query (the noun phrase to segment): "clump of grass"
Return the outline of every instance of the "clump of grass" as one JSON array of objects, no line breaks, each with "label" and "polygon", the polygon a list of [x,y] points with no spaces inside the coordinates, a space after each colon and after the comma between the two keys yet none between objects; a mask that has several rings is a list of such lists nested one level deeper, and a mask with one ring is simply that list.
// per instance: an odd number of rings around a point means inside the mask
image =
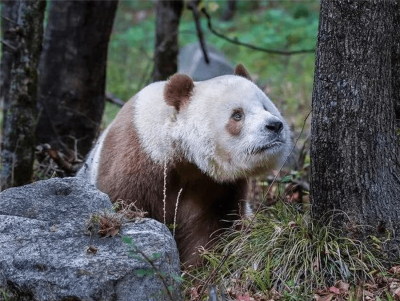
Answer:
[{"label": "clump of grass", "polygon": [[0,301],[8,301],[12,300],[10,296],[6,291],[5,289],[0,289]]},{"label": "clump of grass", "polygon": [[123,224],[136,219],[140,219],[144,218],[147,213],[137,208],[133,202],[130,203],[120,200],[113,204],[113,207],[109,210],[105,210],[101,212],[92,214],[86,222],[86,228],[88,232],[92,234],[97,233],[103,237],[113,237],[119,233]]},{"label": "clump of grass", "polygon": [[[197,286],[216,283],[231,291],[244,293],[251,292],[257,292],[269,298],[277,294],[283,296],[288,293],[292,296],[309,296],[312,300],[312,294],[315,290],[322,289],[335,284],[339,280],[348,283],[356,284],[372,278],[376,272],[383,271],[384,267],[368,248],[360,241],[348,238],[340,231],[334,228],[329,224],[321,225],[312,219],[309,211],[302,211],[298,205],[285,203],[281,201],[260,213],[251,221],[243,221],[242,230],[234,230],[222,239],[217,249],[223,252],[211,251],[204,251],[203,256],[207,262],[206,266],[193,272],[193,277],[197,279]],[[216,272],[210,274],[210,270]]]}]

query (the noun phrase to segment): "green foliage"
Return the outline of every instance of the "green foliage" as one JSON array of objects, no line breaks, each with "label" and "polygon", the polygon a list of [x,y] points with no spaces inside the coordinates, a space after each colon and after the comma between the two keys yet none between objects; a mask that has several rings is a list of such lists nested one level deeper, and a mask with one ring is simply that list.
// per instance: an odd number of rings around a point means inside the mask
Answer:
[{"label": "green foliage", "polygon": [[0,287],[0,301],[15,301],[20,300],[20,298],[6,289],[1,289]]},{"label": "green foliage", "polygon": [[132,238],[128,236],[123,236],[122,239],[122,241],[128,245],[132,245],[133,243]]},{"label": "green foliage", "polygon": [[123,236],[122,241],[129,246],[128,253],[129,255],[140,262],[146,263],[150,265],[150,267],[136,270],[133,272],[139,277],[143,277],[147,276],[152,277],[158,277],[162,282],[166,290],[162,290],[159,294],[160,296],[166,294],[170,299],[172,301],[174,300],[172,294],[174,290],[174,286],[169,284],[174,282],[177,283],[182,283],[183,279],[179,276],[172,273],[167,273],[159,270],[155,264],[156,261],[162,257],[161,253],[156,252],[149,256],[142,252],[136,245],[133,241],[131,237]]},{"label": "green foliage", "polygon": [[137,276],[139,277],[150,276],[154,276],[156,272],[154,269],[138,269],[134,271]]},{"label": "green foliage", "polygon": [[281,183],[287,183],[291,181],[292,179],[292,174],[291,176],[290,174],[285,176],[281,179]]},{"label": "green foliage", "polygon": [[10,299],[8,295],[5,291],[6,290],[0,290],[2,300],[1,298],[0,300],[9,301]]},{"label": "green foliage", "polygon": [[[155,33],[155,17],[153,9],[154,3],[145,1],[120,1],[115,20],[114,29],[110,39],[107,69],[107,90],[116,95],[123,100],[127,100],[143,87],[149,83],[152,67],[152,61]],[[107,108],[105,115],[115,115],[117,110],[115,105],[113,109]],[[111,116],[106,123],[107,125],[114,116]]]},{"label": "green foliage", "polygon": [[386,296],[388,301],[394,301],[393,297],[391,296],[389,292],[385,292]]}]

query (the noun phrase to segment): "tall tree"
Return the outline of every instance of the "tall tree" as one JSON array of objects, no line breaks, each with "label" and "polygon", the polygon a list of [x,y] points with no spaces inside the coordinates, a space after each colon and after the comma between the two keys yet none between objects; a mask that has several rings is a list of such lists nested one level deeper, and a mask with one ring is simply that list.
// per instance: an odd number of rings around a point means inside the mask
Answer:
[{"label": "tall tree", "polygon": [[177,72],[177,64],[179,51],[178,36],[179,23],[183,8],[184,0],[158,0],[156,6],[156,36],[154,58],[153,81],[158,81],[167,79],[168,77]]},{"label": "tall tree", "polygon": [[39,100],[40,116],[37,131],[38,143],[49,143],[53,148],[62,149],[66,152],[73,150],[76,145],[80,154],[84,155],[91,149],[93,141],[97,136],[103,113],[105,102],[105,88],[107,49],[118,1],[91,1],[87,0],[79,1],[51,0],[49,18],[45,34],[44,47],[40,65]]},{"label": "tall tree", "polygon": [[3,104],[5,95],[8,94],[10,82],[11,67],[13,51],[12,51],[16,46],[9,44],[14,42],[13,33],[13,29],[16,25],[15,20],[17,20],[17,16],[18,12],[15,8],[17,2],[11,1],[3,1],[1,13],[1,21],[2,45],[3,46],[1,59],[0,74],[0,103]]},{"label": "tall tree", "polygon": [[[400,240],[400,179],[399,137],[396,133],[396,119],[395,108],[398,103],[400,93],[398,80],[400,67],[398,28],[394,25],[399,23],[399,6],[397,1],[377,1],[321,0],[321,7],[316,66],[312,104],[311,177],[311,194],[313,206],[313,215],[318,218],[333,209],[344,211],[355,225],[368,225],[359,229],[360,236],[365,238],[368,234],[387,235],[388,231],[392,234],[392,241],[387,246],[398,255]],[[346,219],[336,218],[335,223],[342,226]]]},{"label": "tall tree", "polygon": [[3,35],[2,48],[3,53],[2,62],[2,83],[3,113],[1,159],[1,189],[24,184],[30,181],[33,173],[34,149],[34,132],[37,116],[36,106],[37,94],[37,68],[42,46],[44,13],[46,0],[15,0],[13,1],[3,1],[2,20]]}]

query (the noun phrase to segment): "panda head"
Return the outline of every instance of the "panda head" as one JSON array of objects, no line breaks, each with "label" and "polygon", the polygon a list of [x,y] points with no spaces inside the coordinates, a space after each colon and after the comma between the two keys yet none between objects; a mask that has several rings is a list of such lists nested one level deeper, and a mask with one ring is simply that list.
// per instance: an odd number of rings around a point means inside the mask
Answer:
[{"label": "panda head", "polygon": [[291,136],[289,127],[273,103],[251,80],[248,72],[242,65],[238,65],[235,70],[235,75],[227,75],[200,82],[193,82],[189,76],[181,74],[173,75],[164,87],[164,98],[166,103],[175,108],[175,113],[171,133],[173,143],[181,157],[196,165],[204,172],[219,182],[226,182],[233,181],[239,178],[260,174],[281,165],[289,154],[291,146]]}]

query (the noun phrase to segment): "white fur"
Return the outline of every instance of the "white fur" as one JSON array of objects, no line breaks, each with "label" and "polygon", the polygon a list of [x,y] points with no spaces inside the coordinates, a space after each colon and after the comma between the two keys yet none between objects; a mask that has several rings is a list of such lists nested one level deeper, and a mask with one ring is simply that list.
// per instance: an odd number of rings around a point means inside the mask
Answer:
[{"label": "white fur", "polygon": [[112,122],[103,132],[100,136],[95,145],[89,154],[84,165],[79,171],[77,174],[78,177],[84,177],[88,179],[91,184],[96,185],[97,183],[97,178],[99,167],[101,156],[101,152],[103,147],[103,143],[106,136],[112,124]]},{"label": "white fur", "polygon": [[166,82],[156,82],[142,89],[136,96],[134,100],[134,113],[132,116],[132,121],[136,128],[143,147],[153,160],[163,165],[166,158],[173,158],[175,152],[172,139],[170,136],[171,129],[174,125],[176,110],[172,107],[166,104],[164,100],[164,89]]},{"label": "white fur", "polygon": [[[163,93],[166,82],[159,82],[151,84],[138,93],[134,107],[133,122],[137,129],[142,145],[153,160],[161,164],[167,159],[179,159],[184,158],[195,164],[204,172],[218,181],[232,181],[240,177],[250,176],[260,169],[274,168],[282,163],[289,154],[290,150],[290,129],[275,106],[255,84],[250,81],[239,76],[228,75],[196,83],[189,105],[181,108],[179,112],[164,102]],[[280,120],[284,127],[280,135],[281,144],[260,153],[254,154],[249,153],[251,149],[268,144],[268,134],[264,129],[266,121]],[[235,108],[242,108],[245,114],[244,126],[239,136],[233,136],[226,130],[226,126]]]},{"label": "white fur", "polygon": [[245,217],[250,218],[254,215],[253,209],[251,207],[249,200],[246,200],[245,203],[245,208],[244,213]]}]

